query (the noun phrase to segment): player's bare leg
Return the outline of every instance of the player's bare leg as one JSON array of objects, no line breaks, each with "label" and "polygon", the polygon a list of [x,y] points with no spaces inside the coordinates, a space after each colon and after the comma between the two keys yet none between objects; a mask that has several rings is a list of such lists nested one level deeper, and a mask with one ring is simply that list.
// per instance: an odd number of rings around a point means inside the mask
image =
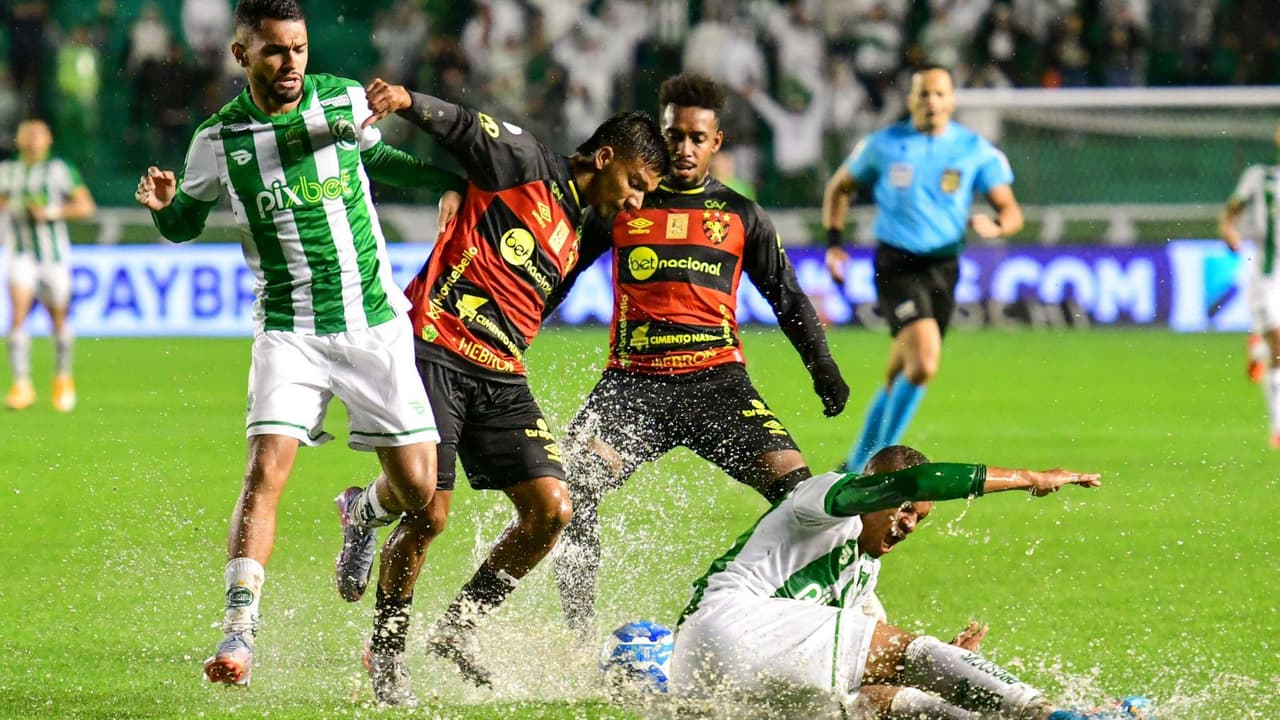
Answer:
[{"label": "player's bare leg", "polygon": [[592,638],[598,572],[601,564],[600,522],[598,508],[606,492],[622,483],[623,459],[616,449],[597,438],[591,438],[584,447],[574,449],[566,454],[566,468],[572,505],[572,518],[565,527],[553,565],[566,622],[583,640]]},{"label": "player's bare leg", "polygon": [[387,539],[381,555],[374,618],[374,630],[367,649],[366,666],[371,678],[376,698],[383,704],[405,706],[415,704],[417,699],[410,685],[404,659],[406,639],[411,617],[413,592],[431,542],[444,531],[450,508],[453,490],[437,490],[425,511],[406,514]]},{"label": "player's bare leg", "polygon": [[34,296],[31,289],[10,283],[9,287],[11,310],[10,331],[7,340],[10,365],[13,376],[13,383],[6,397],[6,405],[9,409],[21,410],[31,406],[36,398],[30,375],[30,338],[25,323],[34,303]]},{"label": "player's bare leg", "polygon": [[70,412],[76,406],[76,392],[72,374],[72,365],[74,336],[72,328],[68,320],[68,306],[51,306],[49,310],[52,326],[55,351],[55,372],[52,401],[54,408],[61,412]]},{"label": "player's bare leg", "polygon": [[1267,400],[1271,424],[1270,443],[1271,447],[1280,449],[1280,327],[1267,329],[1262,335],[1266,345],[1267,359],[1267,368],[1262,382]]},{"label": "player's bare leg", "polygon": [[524,576],[544,558],[556,544],[561,531],[573,516],[568,489],[559,478],[543,476],[503,489],[517,509],[517,519],[504,530],[485,561],[451,604],[436,627],[429,645],[431,651],[455,663],[465,678],[479,686],[491,686],[490,674],[475,658],[475,629],[477,621],[501,604]]},{"label": "player's bare leg", "polygon": [[393,523],[404,513],[420,512],[428,506],[435,491],[437,467],[436,443],[423,442],[400,446],[376,448],[384,472],[366,488],[350,487],[336,498],[343,534],[343,545],[335,565],[336,584],[340,596],[350,602],[358,601],[363,595],[370,579],[376,547],[375,529]]},{"label": "player's bare leg", "polygon": [[261,589],[265,579],[265,569],[274,545],[277,506],[297,455],[299,440],[279,435],[255,435],[248,439],[248,458],[243,487],[233,512],[228,537],[228,562],[224,571],[226,583],[226,604],[223,623],[224,638],[213,657],[206,661],[204,671],[210,682],[248,685],[252,669],[254,638],[257,630]]},{"label": "player's bare leg", "polygon": [[935,319],[926,317],[918,319],[901,328],[891,343],[884,385],[873,398],[861,431],[842,467],[845,472],[861,472],[866,462],[879,450],[899,441],[921,400],[927,383],[936,375],[940,361],[942,340],[940,327]]}]

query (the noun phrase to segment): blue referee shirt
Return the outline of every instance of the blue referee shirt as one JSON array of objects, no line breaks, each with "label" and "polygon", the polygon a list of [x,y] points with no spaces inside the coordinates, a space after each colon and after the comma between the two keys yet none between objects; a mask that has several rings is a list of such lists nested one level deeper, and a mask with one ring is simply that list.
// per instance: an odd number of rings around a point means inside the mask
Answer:
[{"label": "blue referee shirt", "polygon": [[860,142],[845,161],[849,173],[858,184],[872,187],[877,210],[874,232],[880,242],[917,255],[956,256],[963,247],[965,230],[974,192],[986,193],[993,188],[1013,183],[1013,174],[1005,155],[992,144],[966,127],[952,121],[938,137],[917,131],[908,119],[874,133]]}]

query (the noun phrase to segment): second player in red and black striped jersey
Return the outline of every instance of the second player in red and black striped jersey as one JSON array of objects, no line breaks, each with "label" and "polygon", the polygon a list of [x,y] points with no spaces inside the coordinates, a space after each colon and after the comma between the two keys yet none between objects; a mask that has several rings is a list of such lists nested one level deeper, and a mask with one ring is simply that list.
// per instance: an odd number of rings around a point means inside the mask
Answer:
[{"label": "second player in red and black striped jersey", "polygon": [[745,363],[736,316],[738,289],[745,272],[776,312],[781,328],[798,350],[808,369],[829,353],[825,335],[812,304],[803,293],[771,220],[758,205],[708,175],[700,186],[683,190],[663,184],[647,196],[642,209],[620,213],[612,223],[593,215],[583,231],[579,272],[612,247],[613,251],[614,304],[609,367],[641,373],[672,374],[686,373],[727,363]]},{"label": "second player in red and black striped jersey", "polygon": [[411,314],[420,354],[459,369],[477,370],[494,379],[524,376],[524,354],[539,328],[546,299],[578,259],[578,232],[585,206],[567,157],[556,154],[519,127],[457,105],[438,103],[441,110],[430,119],[434,134],[465,168],[470,182],[457,216],[444,230],[429,259],[405,291],[414,306]]}]

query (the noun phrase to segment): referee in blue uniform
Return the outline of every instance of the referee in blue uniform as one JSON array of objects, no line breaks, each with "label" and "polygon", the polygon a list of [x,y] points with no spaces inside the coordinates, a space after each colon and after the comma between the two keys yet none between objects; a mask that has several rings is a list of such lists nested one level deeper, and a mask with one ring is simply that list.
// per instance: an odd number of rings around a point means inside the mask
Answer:
[{"label": "referee in blue uniform", "polygon": [[[847,209],[856,187],[871,187],[877,211],[874,229],[878,241],[874,262],[878,307],[888,323],[893,337],[885,383],[872,399],[863,428],[846,461],[845,470],[859,473],[869,458],[881,448],[898,443],[939,365],[942,340],[952,314],[966,224],[985,239],[1014,234],[1023,227],[1023,215],[1011,188],[1013,174],[1004,153],[971,130],[950,120],[955,110],[954,80],[948,68],[927,65],[913,73],[908,104],[911,117],[864,138],[829,180],[824,191],[823,219],[827,234],[826,266],[840,283],[848,261],[842,236]],[[983,193],[997,215],[969,215],[974,191]]]}]

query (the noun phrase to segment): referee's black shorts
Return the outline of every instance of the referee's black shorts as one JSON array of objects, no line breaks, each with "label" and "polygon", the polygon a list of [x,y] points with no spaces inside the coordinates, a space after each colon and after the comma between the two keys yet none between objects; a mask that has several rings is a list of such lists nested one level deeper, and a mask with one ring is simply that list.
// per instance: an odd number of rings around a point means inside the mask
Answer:
[{"label": "referee's black shorts", "polygon": [[955,291],[959,274],[959,259],[955,257],[934,257],[918,255],[881,243],[876,248],[874,259],[874,279],[880,312],[889,324],[892,336],[896,336],[903,328],[919,319],[934,318],[944,335],[955,307]]}]

